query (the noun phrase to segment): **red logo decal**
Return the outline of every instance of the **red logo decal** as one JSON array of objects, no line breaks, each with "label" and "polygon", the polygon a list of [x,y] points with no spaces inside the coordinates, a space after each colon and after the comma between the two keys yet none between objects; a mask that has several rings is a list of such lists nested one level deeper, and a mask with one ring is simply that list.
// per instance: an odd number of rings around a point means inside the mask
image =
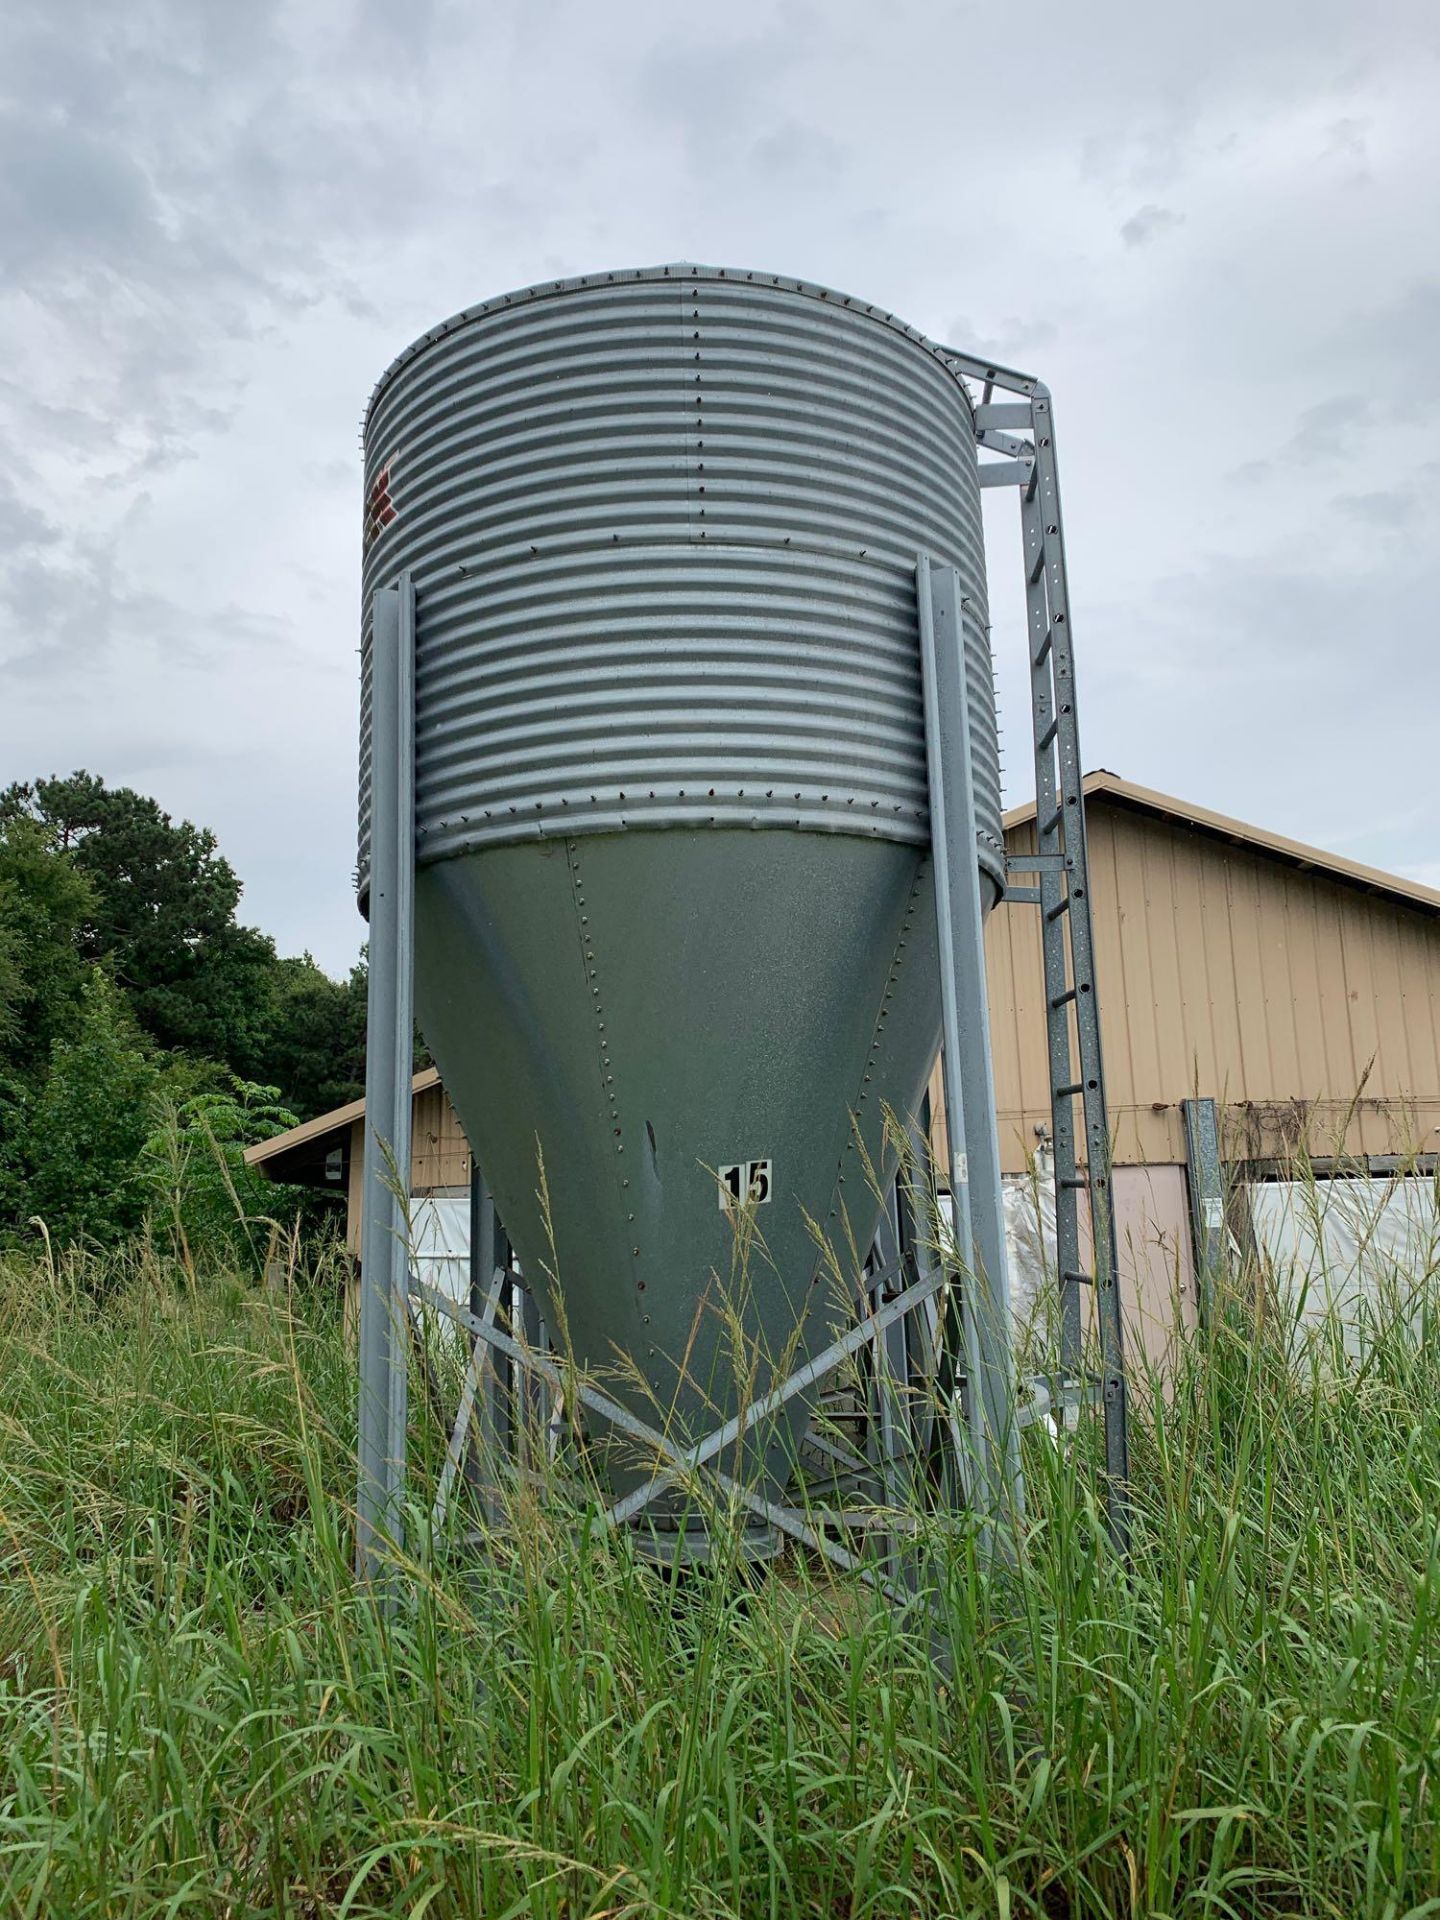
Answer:
[{"label": "red logo decal", "polygon": [[367,497],[364,536],[364,545],[366,550],[397,517],[397,511],[389,494],[393,456],[381,468],[374,479]]}]

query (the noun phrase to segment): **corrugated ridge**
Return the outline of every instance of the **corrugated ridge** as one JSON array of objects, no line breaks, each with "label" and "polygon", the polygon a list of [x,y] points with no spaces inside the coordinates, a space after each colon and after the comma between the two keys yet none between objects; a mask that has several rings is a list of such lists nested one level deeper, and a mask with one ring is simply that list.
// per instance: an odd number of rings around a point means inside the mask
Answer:
[{"label": "corrugated ridge", "polygon": [[[996,872],[1000,847],[999,784],[973,432],[961,384],[918,336],[858,311],[753,282],[679,275],[570,288],[562,298],[493,304],[460,326],[428,337],[378,389],[367,426],[366,493],[385,464],[398,516],[366,554],[365,596],[408,566],[418,584],[417,829],[422,860],[530,834],[702,822],[794,825],[923,841],[928,836],[913,575],[918,548],[962,569],[982,859]],[[362,670],[361,865],[368,803],[368,621]]]}]

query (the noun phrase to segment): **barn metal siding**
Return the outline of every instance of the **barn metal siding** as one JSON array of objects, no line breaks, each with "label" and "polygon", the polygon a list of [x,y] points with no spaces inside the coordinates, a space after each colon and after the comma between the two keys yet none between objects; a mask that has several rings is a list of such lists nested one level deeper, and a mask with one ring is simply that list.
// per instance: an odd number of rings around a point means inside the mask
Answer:
[{"label": "barn metal siding", "polygon": [[[389,521],[370,525],[365,597],[408,567],[417,582],[417,853],[422,862],[538,836],[674,825],[793,826],[926,842],[929,833],[914,582],[917,549],[959,567],[964,586],[980,860],[1002,882],[998,745],[987,622],[977,457],[968,393],[935,347],[888,315],[800,282],[675,266],[540,287],[478,307],[422,339],[382,379],[365,428],[367,505],[383,490]],[[360,869],[363,892],[369,800],[370,679],[368,611],[363,634]]]},{"label": "barn metal siding", "polygon": [[[1096,961],[1110,1111],[1118,1163],[1155,1164],[1185,1160],[1179,1102],[1197,1092],[1214,1097],[1226,1108],[1227,1148],[1239,1157],[1282,1157],[1304,1131],[1314,1153],[1397,1154],[1440,1151],[1440,916],[1094,795],[1087,811]],[[1019,1171],[1049,1113],[1039,916],[1021,903],[996,910],[987,926],[987,959],[1002,1157],[1007,1171]],[[1026,821],[1006,834],[1010,852],[1034,851],[1034,825]]]},{"label": "barn metal siding", "polygon": [[468,1140],[442,1084],[436,1084],[415,1095],[412,1116],[411,1189],[417,1194],[468,1190],[471,1163]]}]

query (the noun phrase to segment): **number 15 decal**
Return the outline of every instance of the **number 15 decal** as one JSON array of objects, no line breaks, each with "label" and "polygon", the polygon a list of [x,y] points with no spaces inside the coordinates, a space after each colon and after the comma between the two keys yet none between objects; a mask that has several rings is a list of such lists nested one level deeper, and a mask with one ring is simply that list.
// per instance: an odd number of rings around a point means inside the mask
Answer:
[{"label": "number 15 decal", "polygon": [[757,1206],[768,1203],[772,1196],[771,1161],[766,1158],[724,1165],[718,1168],[720,1210],[727,1212],[746,1202]]}]

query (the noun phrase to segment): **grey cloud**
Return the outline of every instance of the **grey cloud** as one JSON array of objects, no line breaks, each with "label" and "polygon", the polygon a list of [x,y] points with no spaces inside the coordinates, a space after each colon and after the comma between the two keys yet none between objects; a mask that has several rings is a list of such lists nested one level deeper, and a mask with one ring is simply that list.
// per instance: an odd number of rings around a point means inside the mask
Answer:
[{"label": "grey cloud", "polygon": [[1183,216],[1159,204],[1146,203],[1121,225],[1120,235],[1126,246],[1133,248],[1147,245],[1162,233],[1183,224]]},{"label": "grey cloud", "polygon": [[1419,506],[1414,494],[1407,489],[1393,488],[1364,493],[1338,496],[1334,503],[1340,511],[1352,518],[1375,527],[1392,530],[1402,529],[1414,520]]},{"label": "grey cloud", "polygon": [[[1413,657],[1413,609],[1440,591],[1440,565],[1431,557],[1410,574],[1376,563],[1354,571],[1337,564],[1287,564],[1283,558],[1210,556],[1183,572],[1158,580],[1143,594],[1090,607],[1085,647],[1087,762],[1107,764],[1135,779],[1324,845],[1355,842],[1376,865],[1397,867],[1426,843],[1433,806],[1415,777],[1427,763],[1433,697],[1426,699]],[[1403,703],[1387,698],[1391,684],[1410,690]]]},{"label": "grey cloud", "polygon": [[11,556],[24,550],[53,546],[61,537],[60,527],[45,515],[33,502],[26,499],[14,480],[8,476],[0,476],[0,570],[4,567]]},{"label": "grey cloud", "polygon": [[[23,277],[25,303],[47,328],[46,380],[29,382],[0,426],[23,438],[38,430],[37,409],[69,420],[73,445],[104,438],[113,464],[127,454],[135,477],[182,456],[185,445],[228,424],[245,383],[234,369],[234,352],[327,299],[362,312],[366,296],[336,255],[344,235],[401,231],[416,206],[417,148],[394,119],[375,118],[338,83],[331,113],[294,85],[294,53],[271,6],[239,9],[208,0],[197,6],[28,12],[15,34],[18,68],[37,83],[33,94],[0,101],[0,260]],[[384,95],[392,106],[405,92],[387,72]],[[20,298],[13,279],[0,311]]]},{"label": "grey cloud", "polygon": [[[331,0],[293,7],[273,0],[9,0],[0,70],[0,145],[27,173],[0,165],[0,258],[26,263],[0,286],[0,642],[25,655],[0,706],[0,777],[78,764],[153,786],[168,808],[211,823],[250,886],[246,906],[286,943],[344,966],[360,937],[351,898],[358,525],[354,429],[371,382],[399,347],[438,317],[498,290],[611,263],[687,256],[774,265],[882,302],[928,330],[1046,375],[1059,402],[1089,760],[1303,835],[1306,787],[1331,789],[1382,865],[1428,858],[1430,728],[1440,685],[1428,655],[1401,657],[1440,587],[1426,545],[1437,485],[1407,434],[1439,400],[1440,288],[1414,241],[1440,222],[1440,133],[1423,112],[1423,68],[1440,19],[1418,0],[1389,0],[1378,18],[1346,0],[1218,0],[1201,15],[1104,0],[1085,13],[1042,0],[1027,38],[1026,81],[1047,104],[1018,134],[1014,93],[983,83],[968,15],[910,0],[889,15],[854,0],[818,7],[752,0],[709,14],[650,0],[605,9],[577,0]],[[1024,737],[1023,632],[1009,503],[987,495],[997,635],[1010,731]]]},{"label": "grey cloud", "polygon": [[1368,148],[1369,122],[1365,119],[1343,115],[1328,127],[1321,155],[1323,159],[1341,162],[1347,167],[1350,183],[1356,185],[1367,184],[1372,178]]},{"label": "grey cloud", "polygon": [[1002,364],[1015,366],[1034,352],[1043,352],[1055,344],[1062,334],[1058,322],[1047,319],[1025,319],[1012,315],[993,322],[977,322],[962,314],[951,321],[943,343],[963,347],[978,355],[991,355]]},{"label": "grey cloud", "polygon": [[287,620],[277,614],[231,605],[189,609],[180,598],[135,580],[124,562],[126,524],[135,507],[114,530],[67,529],[7,494],[0,494],[0,540],[8,536],[0,560],[0,664],[11,682],[42,682],[57,675],[98,674],[140,648],[160,658],[168,669],[206,670],[214,667],[217,653],[245,658],[258,669],[267,651],[285,647],[292,638]]},{"label": "grey cloud", "polygon": [[1081,145],[1079,160],[1082,175],[1093,180],[1112,182],[1130,191],[1152,192],[1169,190],[1184,174],[1194,133],[1194,112],[1176,107],[1167,118],[1154,118],[1142,128],[1122,121],[1088,137]]},{"label": "grey cloud", "polygon": [[823,132],[788,121],[756,142],[752,150],[752,162],[757,171],[771,178],[790,179],[804,178],[819,183],[833,183],[848,170],[847,150],[838,140]]},{"label": "grey cloud", "polygon": [[[1279,441],[1272,454],[1244,461],[1230,470],[1227,479],[1244,486],[1253,486],[1277,476],[1293,476],[1296,469],[1314,470],[1354,461],[1362,447],[1385,421],[1370,396],[1353,392],[1332,395],[1301,410],[1290,433]],[[1378,499],[1380,495],[1343,496],[1347,499]]]},{"label": "grey cloud", "polygon": [[444,43],[446,25],[440,0],[404,0],[404,4],[397,4],[397,0],[358,0],[357,22],[366,39],[384,49],[391,59],[410,69],[424,68],[428,63],[437,43]]},{"label": "grey cloud", "polygon": [[1303,411],[1292,434],[1281,450],[1281,458],[1304,466],[1343,458],[1352,451],[1359,434],[1372,424],[1374,406],[1364,395],[1351,393],[1334,396]]},{"label": "grey cloud", "polygon": [[0,120],[0,264],[12,275],[63,271],[79,275],[91,284],[105,265],[112,269],[150,254],[160,236],[157,203],[143,172],[128,155],[42,114],[17,112]]},{"label": "grey cloud", "polygon": [[818,19],[807,9],[787,6],[744,37],[727,39],[712,30],[698,34],[673,27],[655,47],[638,49],[630,94],[638,107],[657,122],[674,125],[692,164],[709,165],[738,147],[747,148],[768,117],[778,83],[798,63],[806,35],[821,30]]},{"label": "grey cloud", "polygon": [[1440,278],[1412,281],[1397,297],[1385,304],[1371,306],[1352,321],[1345,333],[1345,344],[1361,364],[1384,382],[1387,399],[1398,418],[1413,417],[1418,410],[1428,412],[1440,403]]},{"label": "grey cloud", "polygon": [[[1190,655],[1207,674],[1231,668],[1241,677],[1293,672],[1313,689],[1322,671],[1364,680],[1384,667],[1388,656],[1398,660],[1408,644],[1403,621],[1388,618],[1417,585],[1378,565],[1357,568],[1318,549],[1307,552],[1281,550],[1243,557],[1214,553],[1201,556],[1192,567],[1161,582],[1147,601],[1146,630],[1160,639],[1171,634],[1182,661]],[[1440,586],[1440,558],[1427,560],[1428,585]]]}]

